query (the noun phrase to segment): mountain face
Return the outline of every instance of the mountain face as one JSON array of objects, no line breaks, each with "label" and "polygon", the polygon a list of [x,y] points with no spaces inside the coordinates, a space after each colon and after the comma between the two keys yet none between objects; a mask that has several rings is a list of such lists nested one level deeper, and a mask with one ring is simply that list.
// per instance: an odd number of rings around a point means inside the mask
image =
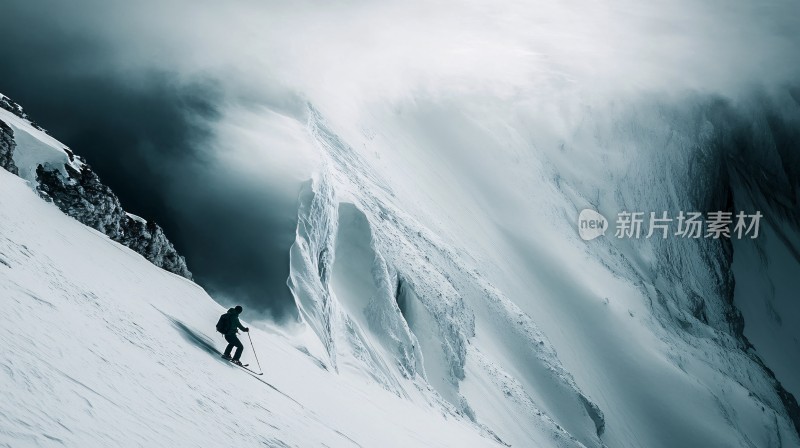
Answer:
[{"label": "mountain face", "polygon": [[[430,386],[447,404],[510,446],[721,446],[800,446],[800,413],[790,385],[796,384],[796,360],[777,353],[776,346],[796,353],[798,332],[782,324],[780,315],[793,322],[798,316],[788,271],[799,272],[796,157],[799,140],[795,131],[800,109],[787,91],[774,96],[756,95],[738,103],[697,95],[678,99],[618,99],[616,104],[586,109],[575,117],[554,116],[560,128],[576,123],[561,137],[538,118],[526,122],[524,110],[496,110],[489,121],[483,104],[472,117],[469,110],[413,104],[394,114],[376,111],[359,123],[336,122],[334,114],[311,108],[307,125],[323,156],[323,168],[301,194],[297,239],[292,249],[290,284],[304,321],[315,331],[327,352],[326,362],[338,371],[356,370],[402,397],[410,380]],[[768,213],[758,239],[694,238],[614,238],[613,231],[593,242],[580,241],[574,229],[581,208],[598,210],[609,218],[621,211],[664,212],[675,218],[682,211]],[[460,142],[463,150],[442,151],[452,141]],[[762,341],[753,344],[749,328]]]},{"label": "mountain face", "polygon": [[[42,128],[31,121],[20,106],[4,96],[0,95],[0,106],[3,110],[0,120],[0,166],[14,174],[18,174],[33,184],[41,196],[57,205],[64,213],[105,234],[110,238],[136,251],[158,267],[190,279],[192,275],[187,266],[184,257],[179,255],[158,224],[125,212],[113,191],[103,184],[88,164],[66,147],[48,136]],[[22,143],[18,145],[14,131],[9,125],[14,126]]]},{"label": "mountain face", "polygon": [[[182,271],[186,267],[157,226],[127,213],[83,161],[25,119],[17,105],[4,105],[0,161],[36,188],[38,198],[15,176],[0,172],[0,287],[11,299],[10,313],[3,315],[3,344],[26,350],[0,356],[11,397],[0,404],[0,418],[10,416],[9,445],[60,440],[75,445],[123,444],[132,433],[137,444],[270,446],[713,447],[800,447],[798,295],[800,265],[799,158],[800,105],[789,91],[743,98],[738,103],[694,93],[680,98],[624,98],[591,107],[551,107],[552,113],[527,115],[531,104],[490,106],[483,98],[475,104],[420,101],[341,120],[335,109],[308,107],[304,129],[316,144],[321,166],[300,191],[296,239],[290,250],[289,286],[301,316],[298,323],[254,329],[244,360],[253,364],[257,351],[267,373],[255,376],[218,360],[223,344],[212,325],[224,310],[192,283],[159,270],[116,243],[122,243],[164,269]],[[615,237],[612,229],[596,240],[582,242],[576,229],[579,210],[589,208],[612,220],[621,211],[664,213],[757,211],[765,216],[758,238]],[[111,239],[102,238],[44,203],[42,198]],[[27,328],[46,329],[42,340],[26,338]],[[89,255],[75,262],[74,247]]]}]

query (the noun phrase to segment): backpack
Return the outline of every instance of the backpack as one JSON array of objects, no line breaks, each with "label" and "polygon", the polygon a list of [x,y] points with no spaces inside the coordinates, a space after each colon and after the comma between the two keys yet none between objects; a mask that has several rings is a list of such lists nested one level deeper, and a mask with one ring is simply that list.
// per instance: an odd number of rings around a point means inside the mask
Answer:
[{"label": "backpack", "polygon": [[217,331],[223,334],[227,334],[230,327],[230,323],[229,314],[225,313],[225,314],[221,315],[216,325]]}]

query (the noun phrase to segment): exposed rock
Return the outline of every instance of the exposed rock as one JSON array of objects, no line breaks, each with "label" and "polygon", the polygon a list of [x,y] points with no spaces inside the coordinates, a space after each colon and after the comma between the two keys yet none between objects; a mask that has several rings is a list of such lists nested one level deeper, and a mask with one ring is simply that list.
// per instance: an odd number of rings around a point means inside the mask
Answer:
[{"label": "exposed rock", "polygon": [[8,97],[4,95],[0,94],[0,108],[4,109],[10,112],[18,117],[26,120],[36,129],[45,133],[48,132],[32,120],[30,118],[20,105],[15,102]]},{"label": "exposed rock", "polygon": [[139,253],[154,264],[164,269],[190,279],[192,276],[186,265],[184,257],[178,254],[172,243],[166,237],[161,227],[152,221],[146,221],[126,215],[120,223],[121,233],[118,241]]},{"label": "exposed rock", "polygon": [[13,174],[18,175],[18,169],[14,163],[13,159],[13,155],[16,144],[14,140],[13,130],[8,125],[2,121],[0,121],[0,166]]},{"label": "exposed rock", "polygon": [[[42,197],[53,202],[65,213],[83,223],[105,234],[114,240],[131,248],[159,267],[189,279],[193,278],[186,265],[184,257],[179,254],[158,225],[125,212],[113,191],[101,182],[98,177],[84,161],[67,148],[62,145],[57,150],[66,154],[63,171],[53,166],[62,164],[35,158],[34,164],[39,163],[36,167],[36,189]],[[19,175],[19,169],[13,159],[16,143],[13,129],[0,119],[0,166],[14,174]],[[31,120],[20,105],[0,93],[0,108],[28,122],[35,129],[46,134],[45,130]]]},{"label": "exposed rock", "polygon": [[171,242],[167,239],[162,229],[157,224],[126,213],[117,197],[110,188],[103,184],[89,166],[84,163],[80,171],[66,164],[66,177],[57,169],[48,169],[39,164],[36,171],[37,188],[41,196],[53,202],[65,213],[83,223],[107,235],[112,239],[136,251],[157,266],[191,280],[191,274],[186,265],[184,257],[178,254]]}]

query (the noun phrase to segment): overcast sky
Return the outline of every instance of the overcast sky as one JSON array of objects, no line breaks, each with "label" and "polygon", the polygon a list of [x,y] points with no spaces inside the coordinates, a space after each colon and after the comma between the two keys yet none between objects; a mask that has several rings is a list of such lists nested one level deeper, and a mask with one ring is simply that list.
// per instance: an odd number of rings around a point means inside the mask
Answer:
[{"label": "overcast sky", "polygon": [[[303,122],[291,118],[291,93],[277,103],[259,95],[268,89],[254,89],[252,97],[231,98],[239,93],[227,91],[221,72],[184,71],[166,61],[149,59],[160,50],[152,39],[141,45],[154,45],[141,54],[139,37],[158,22],[132,17],[131,29],[125,29],[125,6],[120,3],[116,9],[103,2],[84,2],[85,9],[60,2],[24,2],[6,3],[3,7],[4,26],[0,27],[0,91],[21,103],[31,117],[85,158],[120,198],[126,210],[157,221],[187,260],[196,280],[223,304],[243,303],[265,316],[279,319],[294,316],[294,302],[286,286],[289,247],[294,240],[299,184],[310,176],[312,165],[294,157],[308,141],[295,141]],[[158,27],[152,31],[166,40],[171,31]]]},{"label": "overcast sky", "polygon": [[318,162],[313,144],[304,129],[307,103],[338,123],[355,123],[376,104],[392,105],[404,102],[439,104],[439,99],[480,95],[501,102],[522,96],[535,100],[568,92],[586,92],[611,98],[621,93],[689,90],[726,95],[756,83],[767,87],[797,80],[800,18],[796,1],[696,0],[527,2],[463,1],[220,1],[6,0],[0,10],[0,91],[19,101],[38,122],[88,160],[129,211],[159,222],[187,260],[199,283],[224,304],[242,303],[279,319],[295,314],[287,286],[288,250],[294,238],[297,193],[301,182],[310,177]]}]

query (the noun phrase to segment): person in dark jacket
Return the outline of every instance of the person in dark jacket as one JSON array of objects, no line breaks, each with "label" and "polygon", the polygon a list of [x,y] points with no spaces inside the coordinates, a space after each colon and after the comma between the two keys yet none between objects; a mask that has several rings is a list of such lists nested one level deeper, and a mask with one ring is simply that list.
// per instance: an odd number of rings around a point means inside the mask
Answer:
[{"label": "person in dark jacket", "polygon": [[[242,307],[237,305],[236,307],[228,310],[228,324],[227,328],[228,330],[224,336],[228,344],[222,357],[235,363],[241,365],[240,359],[243,349],[243,345],[237,336],[237,331],[240,329],[245,332],[249,332],[249,328],[242,326],[239,317],[243,309]],[[236,346],[236,351],[232,359],[230,355],[231,351]]]}]

